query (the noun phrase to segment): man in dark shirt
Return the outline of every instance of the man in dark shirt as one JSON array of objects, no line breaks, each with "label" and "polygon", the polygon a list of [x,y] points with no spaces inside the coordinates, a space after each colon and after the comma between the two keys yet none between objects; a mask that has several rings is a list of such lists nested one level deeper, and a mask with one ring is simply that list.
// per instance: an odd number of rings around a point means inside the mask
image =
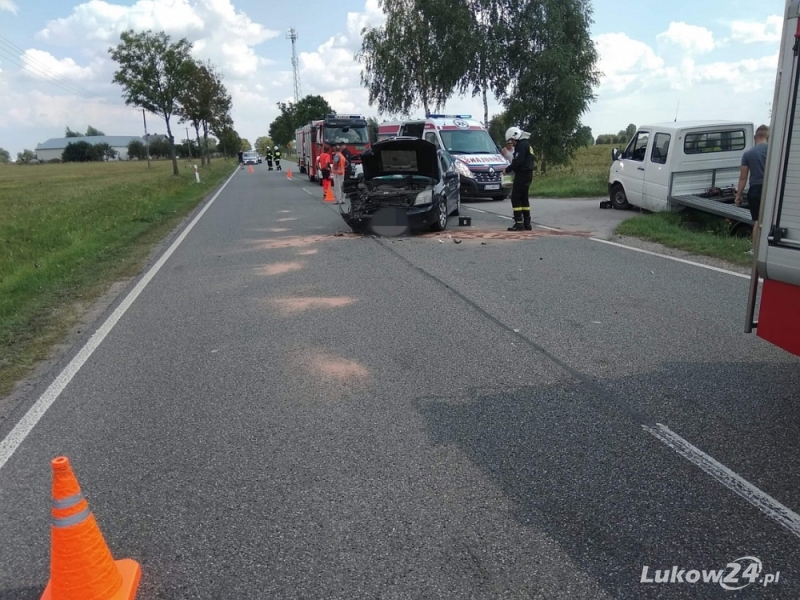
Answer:
[{"label": "man in dark shirt", "polygon": [[[742,204],[743,190],[749,179],[749,186],[747,198],[752,220],[754,221],[752,241],[755,245],[755,235],[757,228],[759,215],[768,144],[769,129],[766,125],[762,125],[757,128],[755,135],[755,145],[743,154],[741,164],[740,175],[735,203],[738,205]],[[748,252],[752,254],[753,250]]]},{"label": "man in dark shirt", "polygon": [[511,195],[511,200],[514,213],[514,225],[508,228],[509,231],[532,230],[529,200],[529,188],[532,181],[534,168],[534,158],[533,151],[528,140],[530,134],[516,127],[510,127],[506,133],[506,140],[514,144],[514,152],[511,164],[505,169],[504,173],[515,173]]}]

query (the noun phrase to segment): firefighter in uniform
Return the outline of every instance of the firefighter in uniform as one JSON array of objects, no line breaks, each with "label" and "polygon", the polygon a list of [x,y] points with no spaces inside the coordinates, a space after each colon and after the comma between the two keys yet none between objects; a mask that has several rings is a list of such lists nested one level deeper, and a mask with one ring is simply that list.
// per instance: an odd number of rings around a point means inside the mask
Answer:
[{"label": "firefighter in uniform", "polygon": [[281,153],[278,146],[276,146],[278,145],[274,146],[274,157],[275,167],[277,171],[281,171],[282,170],[280,162],[281,160]]},{"label": "firefighter in uniform", "polygon": [[269,171],[273,170],[273,152],[271,148],[267,147],[266,151],[266,155],[265,157],[267,162],[268,168]]},{"label": "firefighter in uniform", "polygon": [[529,200],[529,188],[532,181],[534,169],[534,158],[533,151],[528,140],[531,135],[517,127],[510,127],[506,133],[506,139],[514,144],[514,152],[512,162],[504,171],[504,173],[515,173],[511,196],[511,200],[514,213],[514,225],[508,228],[509,231],[532,230]]}]

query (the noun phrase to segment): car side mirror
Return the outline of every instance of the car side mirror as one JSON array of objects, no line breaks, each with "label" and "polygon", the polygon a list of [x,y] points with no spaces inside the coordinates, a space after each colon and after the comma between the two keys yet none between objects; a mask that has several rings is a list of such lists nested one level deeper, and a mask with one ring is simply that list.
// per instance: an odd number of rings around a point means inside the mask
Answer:
[{"label": "car side mirror", "polygon": [[615,147],[612,151],[612,161],[617,161],[620,157],[620,151],[616,148]]},{"label": "car side mirror", "polygon": [[457,172],[453,171],[448,171],[445,175],[445,180],[451,180],[456,179],[460,176]]}]

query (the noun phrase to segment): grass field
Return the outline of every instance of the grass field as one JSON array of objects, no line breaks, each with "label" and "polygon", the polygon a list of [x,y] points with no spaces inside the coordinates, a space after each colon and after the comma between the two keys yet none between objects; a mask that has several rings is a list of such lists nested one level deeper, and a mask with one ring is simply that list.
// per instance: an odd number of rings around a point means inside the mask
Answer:
[{"label": "grass field", "polygon": [[611,155],[612,145],[597,145],[579,149],[570,165],[555,167],[548,167],[547,173],[543,176],[537,169],[530,190],[530,195],[537,197],[562,198],[608,196],[607,184],[611,162]]},{"label": "grass field", "polygon": [[751,248],[750,240],[730,236],[727,223],[720,218],[689,210],[678,213],[659,213],[639,215],[623,222],[616,228],[616,233],[635,237],[660,243],[665,246],[687,251],[696,254],[720,258],[739,265],[748,266],[752,263],[753,257],[745,253]]},{"label": "grass field", "polygon": [[47,357],[53,347],[80,318],[82,309],[102,294],[115,280],[136,275],[141,269],[152,247],[180,222],[197,204],[233,170],[235,161],[215,160],[211,167],[201,169],[201,184],[195,184],[193,169],[184,161],[180,161],[181,177],[173,177],[170,161],[153,161],[149,172],[145,162],[129,162],[50,164],[34,166],[0,165],[0,397],[9,392],[14,382],[24,377],[37,362]]}]

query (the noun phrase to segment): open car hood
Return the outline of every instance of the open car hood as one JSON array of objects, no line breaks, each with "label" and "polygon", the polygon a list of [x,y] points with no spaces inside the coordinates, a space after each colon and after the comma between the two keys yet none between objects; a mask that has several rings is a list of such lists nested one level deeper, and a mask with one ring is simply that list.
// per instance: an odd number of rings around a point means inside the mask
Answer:
[{"label": "open car hood", "polygon": [[375,143],[361,155],[365,181],[378,177],[397,175],[415,175],[428,177],[434,180],[439,180],[438,158],[436,146],[428,141],[416,138],[394,138]]}]

